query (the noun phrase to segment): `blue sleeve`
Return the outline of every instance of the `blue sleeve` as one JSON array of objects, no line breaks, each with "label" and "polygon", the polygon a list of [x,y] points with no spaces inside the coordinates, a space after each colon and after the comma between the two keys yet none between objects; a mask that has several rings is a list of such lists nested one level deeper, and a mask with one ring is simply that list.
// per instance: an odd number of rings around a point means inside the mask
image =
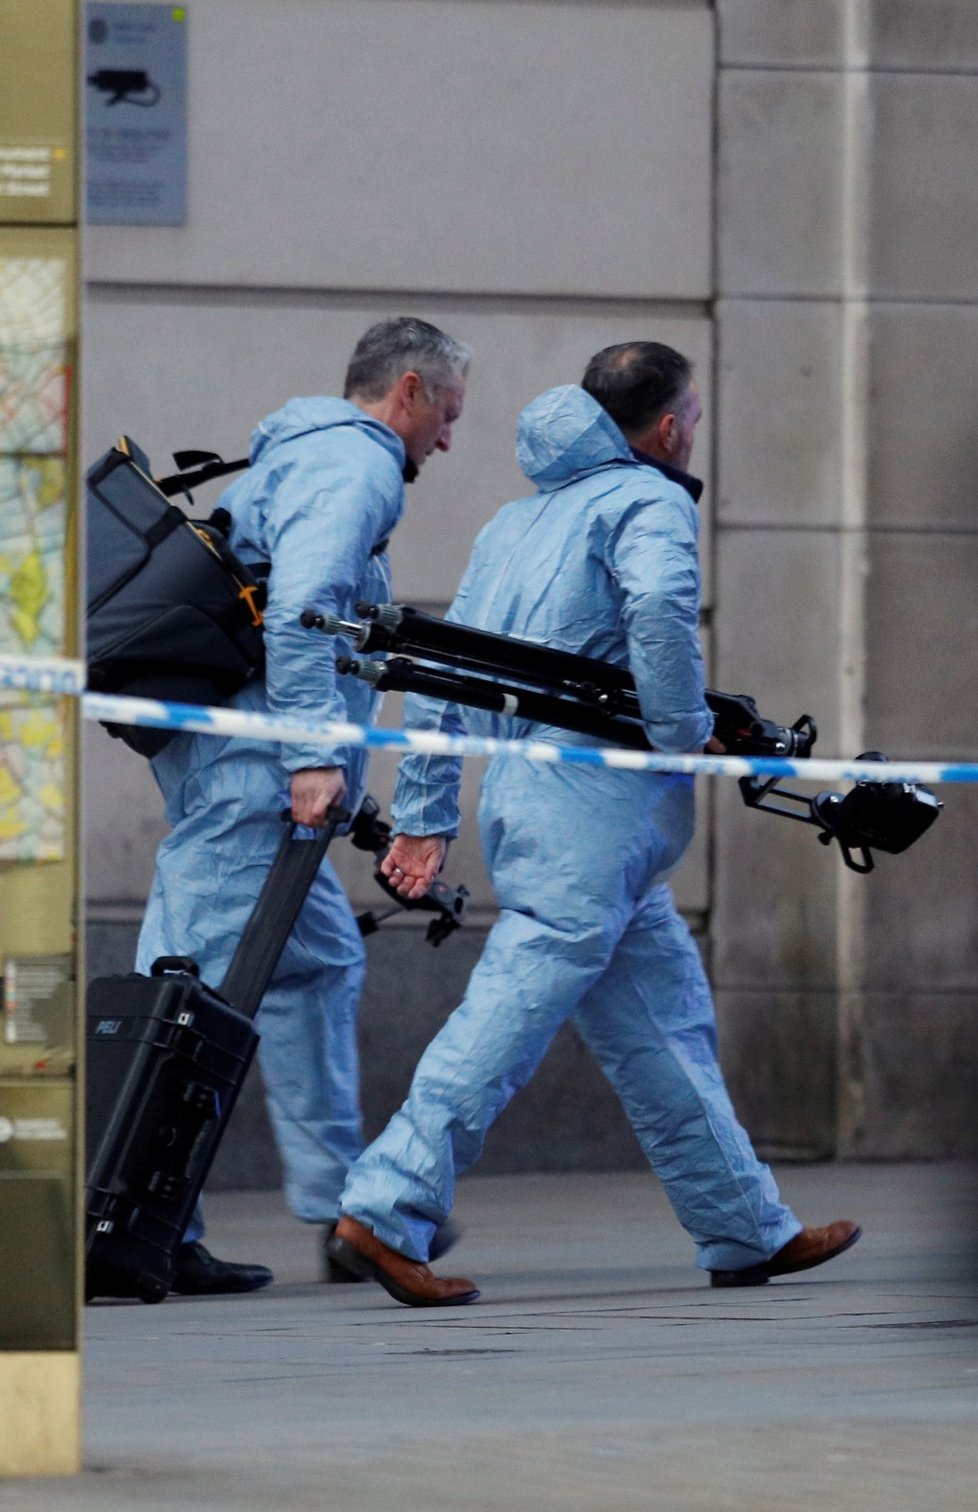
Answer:
[{"label": "blue sleeve", "polygon": [[[411,753],[400,762],[392,810],[394,831],[414,836],[441,835],[451,839],[458,834],[460,821],[459,794],[462,772],[462,758]],[[411,730],[434,730],[451,735],[464,735],[467,731],[464,707],[418,694],[410,694],[405,700],[404,725]],[[450,621],[463,623],[469,573],[468,571],[445,618]]]},{"label": "blue sleeve", "polygon": [[636,502],[627,509],[608,538],[605,562],[621,593],[630,669],[634,678],[649,739],[656,748],[667,753],[687,752],[703,747],[712,732],[714,719],[705,702],[703,661],[699,639],[700,575],[697,548],[697,518],[693,504],[672,495]]},{"label": "blue sleeve", "polygon": [[[265,538],[271,564],[265,620],[266,686],[269,710],[315,725],[348,719],[345,701],[337,686],[335,638],[302,628],[298,619],[307,606],[349,618],[375,545],[389,533],[399,517],[403,489],[395,463],[371,441],[354,432],[342,437],[334,429],[316,442],[296,448],[296,459],[274,469],[269,479],[270,498],[265,517]],[[349,748],[289,744],[282,747],[283,764],[289,772],[305,767],[346,766]]]}]

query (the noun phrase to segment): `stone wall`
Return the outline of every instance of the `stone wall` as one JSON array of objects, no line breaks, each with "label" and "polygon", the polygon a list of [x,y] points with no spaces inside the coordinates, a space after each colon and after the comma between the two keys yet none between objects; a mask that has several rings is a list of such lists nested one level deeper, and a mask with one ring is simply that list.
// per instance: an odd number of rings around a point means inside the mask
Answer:
[{"label": "stone wall", "polygon": [[[821,716],[820,753],[848,755],[873,747],[904,757],[973,758],[978,745],[975,687],[978,610],[976,248],[978,191],[972,163],[978,116],[978,10],[964,2],[727,0],[719,6],[717,280],[716,675],[721,685],[751,686],[790,718],[809,706]],[[973,789],[946,789],[947,815],[917,849],[899,858],[882,857],[872,878],[856,878],[813,849],[810,834],[759,836],[760,817],[740,809],[726,785],[719,792],[712,941],[720,1012],[732,1084],[756,1136],[786,1149],[896,1156],[973,1152],[978,1060]],[[748,847],[755,859],[748,879],[735,863]]]}]

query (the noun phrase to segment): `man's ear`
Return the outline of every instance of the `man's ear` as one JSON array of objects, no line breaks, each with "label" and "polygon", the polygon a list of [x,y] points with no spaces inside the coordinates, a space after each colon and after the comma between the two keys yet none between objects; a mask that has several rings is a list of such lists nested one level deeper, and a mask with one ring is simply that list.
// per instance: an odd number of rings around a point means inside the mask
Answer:
[{"label": "man's ear", "polygon": [[399,377],[397,385],[399,400],[407,411],[413,411],[418,399],[424,393],[423,384],[419,374],[412,370],[408,370]]},{"label": "man's ear", "polygon": [[659,443],[666,455],[671,455],[676,447],[678,433],[677,416],[672,412],[668,412],[659,418],[657,426],[657,431]]}]

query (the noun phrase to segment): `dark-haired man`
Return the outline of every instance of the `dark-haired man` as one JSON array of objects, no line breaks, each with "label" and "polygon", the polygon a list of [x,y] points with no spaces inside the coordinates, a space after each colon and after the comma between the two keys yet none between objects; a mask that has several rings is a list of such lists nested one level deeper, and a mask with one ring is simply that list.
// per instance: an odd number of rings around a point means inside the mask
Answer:
[{"label": "dark-haired man", "polygon": [[[471,1280],[435,1276],[428,1266],[430,1238],[452,1209],[455,1175],[476,1160],[491,1122],[535,1070],[562,1021],[571,1017],[617,1091],[642,1147],[715,1285],[749,1285],[820,1264],[854,1243],[860,1231],[847,1220],[808,1230],[780,1200],[772,1174],[757,1158],[732,1108],[717,1061],[713,1005],[699,955],[664,880],[681,858],[693,834],[693,781],[681,775],[531,763],[518,753],[494,757],[483,780],[479,814],[483,848],[501,910],[463,1000],[421,1058],[405,1105],[350,1170],[330,1251],[337,1261],[376,1279],[402,1304],[430,1307],[472,1301],[479,1294]],[[589,363],[582,385],[552,389],[525,408],[519,423],[517,459],[538,492],[504,507],[481,533],[448,618],[630,667],[650,740],[662,752],[721,751],[705,699],[698,635],[697,482],[687,473],[701,404],[688,359],[661,344],[638,342],[605,349]],[[457,829],[458,762],[412,755],[402,763],[394,808],[397,835],[384,867],[404,896],[417,897],[429,886]],[[408,717],[416,725],[584,744],[588,737],[470,710],[414,699]]]},{"label": "dark-haired man", "polygon": [[[469,349],[425,321],[400,317],[373,325],[358,342],[347,371],[344,398],[297,398],[259,424],[252,437],[250,468],[219,501],[231,513],[230,545],[244,561],[271,563],[264,623],[266,674],[234,698],[235,707],[296,717],[311,725],[335,721],[370,724],[378,698],[364,683],[335,676],[336,641],[303,630],[298,617],[307,606],[351,620],[357,600],[385,601],[392,595],[386,544],[404,509],[404,488],[434,451],[448,451],[464,398]],[[366,754],[363,750],[186,735],[170,743],[153,763],[172,831],[160,846],[153,886],[139,941],[137,969],[145,972],[158,955],[190,954],[208,982],[220,982],[278,847],[283,805],[304,825],[321,825],[329,806],[342,803],[355,812],[364,791]],[[355,1018],[364,974],[364,948],[345,894],[327,857],[298,918],[261,1007],[259,1056],[290,1206],[300,1220],[331,1226],[348,1165],[362,1148]],[[184,1294],[252,1290],[273,1279],[267,1268],[217,1261],[200,1242],[204,1227],[198,1211],[177,1254],[175,1288]],[[349,1279],[349,1274],[326,1266],[325,1279]]]}]

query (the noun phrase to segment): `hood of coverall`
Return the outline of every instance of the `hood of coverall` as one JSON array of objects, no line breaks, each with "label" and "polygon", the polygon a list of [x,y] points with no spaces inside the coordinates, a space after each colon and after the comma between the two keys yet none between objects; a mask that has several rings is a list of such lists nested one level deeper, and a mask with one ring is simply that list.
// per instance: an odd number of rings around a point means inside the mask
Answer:
[{"label": "hood of coverall", "polygon": [[392,454],[399,467],[403,467],[406,453],[403,442],[393,430],[350,401],[332,397],[293,398],[278,411],[263,419],[251,435],[250,460],[253,465],[273,446],[315,432],[339,426],[352,426],[367,433]]},{"label": "hood of coverall", "polygon": [[633,454],[621,430],[604,409],[579,385],[563,385],[544,392],[525,407],[518,422],[516,451],[518,463],[529,480],[542,491],[562,486],[583,473],[614,462],[633,462]]}]

